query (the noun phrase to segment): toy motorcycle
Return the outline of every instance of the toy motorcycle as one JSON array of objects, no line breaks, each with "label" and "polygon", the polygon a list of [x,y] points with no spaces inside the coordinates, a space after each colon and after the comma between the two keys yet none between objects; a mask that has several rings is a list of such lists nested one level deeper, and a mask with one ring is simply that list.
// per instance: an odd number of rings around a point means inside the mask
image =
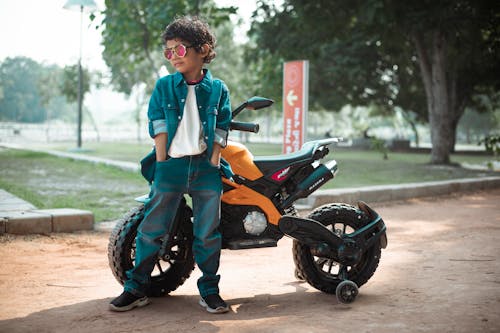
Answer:
[{"label": "toy motorcycle", "polygon": [[[244,145],[229,140],[221,155],[231,166],[234,176],[230,179],[223,177],[223,194],[221,200],[221,221],[222,247],[233,250],[277,246],[277,242],[285,235],[293,238],[293,256],[296,268],[295,275],[317,289],[327,293],[335,293],[340,303],[352,303],[358,294],[358,288],[370,279],[378,266],[382,249],[387,246],[386,227],[381,217],[365,203],[359,202],[357,207],[342,203],[327,204],[312,211],[306,218],[299,217],[293,203],[299,199],[307,197],[336,175],[337,161],[332,160],[324,164],[320,162],[329,152],[328,146],[339,140],[332,138],[307,142],[299,151],[290,154],[267,157],[254,157]],[[178,210],[176,218],[171,230],[163,239],[156,266],[151,276],[150,296],[162,296],[178,288],[189,277],[195,266],[192,249],[193,235],[191,218],[193,212],[184,199]],[[118,281],[123,284],[126,278],[126,271],[133,267],[135,256],[135,239],[138,227],[144,216],[144,204],[148,199],[148,195],[135,199],[143,204],[133,209],[118,222],[111,234],[108,247],[108,257],[111,270]],[[274,101],[254,96],[233,111],[233,119],[244,109],[261,109],[271,105]],[[238,122],[233,120],[230,129],[258,133],[258,124]]]}]

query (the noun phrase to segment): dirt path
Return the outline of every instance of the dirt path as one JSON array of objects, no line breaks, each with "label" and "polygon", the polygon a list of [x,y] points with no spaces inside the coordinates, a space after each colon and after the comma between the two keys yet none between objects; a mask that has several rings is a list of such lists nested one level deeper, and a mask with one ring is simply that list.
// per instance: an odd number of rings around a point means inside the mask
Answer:
[{"label": "dirt path", "polygon": [[294,279],[290,239],[281,240],[277,248],[223,252],[221,267],[223,296],[230,303],[232,312],[225,315],[209,315],[197,305],[196,280],[200,273],[196,270],[186,284],[169,296],[153,300],[152,305],[126,313],[113,313],[107,310],[108,302],[121,292],[121,287],[114,279],[107,265],[107,233],[89,233],[22,237],[0,236],[0,332],[234,332],[500,332],[500,194],[499,190],[428,200],[415,200],[405,203],[394,203],[376,207],[388,225],[389,246],[383,252],[380,266],[372,279],[362,287],[356,302],[348,306],[339,304],[333,295],[324,294]]}]

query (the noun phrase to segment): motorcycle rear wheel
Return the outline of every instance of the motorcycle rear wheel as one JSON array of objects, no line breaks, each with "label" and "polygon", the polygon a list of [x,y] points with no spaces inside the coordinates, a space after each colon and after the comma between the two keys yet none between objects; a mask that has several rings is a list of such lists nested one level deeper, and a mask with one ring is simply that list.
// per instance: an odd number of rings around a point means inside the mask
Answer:
[{"label": "motorcycle rear wheel", "polygon": [[[158,256],[155,267],[151,275],[151,283],[148,295],[156,297],[162,296],[167,294],[181,286],[190,275],[195,266],[192,248],[193,237],[192,226],[190,219],[191,215],[191,211],[187,207],[180,224],[179,231],[174,237],[173,244],[166,251],[170,256],[169,260],[164,260]],[[135,258],[135,240],[138,227],[144,217],[144,205],[132,209],[121,219],[117,223],[110,236],[108,246],[108,257],[109,265],[115,277],[119,283],[123,285],[126,279],[126,271],[130,269],[134,266]]]},{"label": "motorcycle rear wheel", "polygon": [[[359,262],[352,266],[344,266],[334,259],[314,256],[311,252],[310,247],[295,240],[293,241],[293,256],[296,268],[296,275],[299,276],[312,286],[317,289],[326,293],[335,294],[337,286],[345,279],[353,281],[359,287],[366,283],[373,275],[377,268],[380,260],[381,250],[379,241],[363,253]],[[350,233],[368,224],[370,221],[369,217],[362,211],[352,205],[335,203],[326,205],[318,208],[311,213],[308,217],[321,223],[338,235]],[[342,276],[341,271],[347,268],[347,276]]]}]

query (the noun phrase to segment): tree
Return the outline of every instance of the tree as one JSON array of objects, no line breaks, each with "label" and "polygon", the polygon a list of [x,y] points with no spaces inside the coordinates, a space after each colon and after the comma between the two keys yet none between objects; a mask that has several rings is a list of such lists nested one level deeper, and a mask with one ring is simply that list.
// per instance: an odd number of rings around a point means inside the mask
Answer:
[{"label": "tree", "polygon": [[[71,103],[61,90],[61,86],[64,79],[64,69],[56,65],[41,65],[40,68],[41,68],[37,86],[38,93],[40,97],[40,105],[45,111],[45,117],[44,121],[48,121],[56,119],[67,121],[71,121],[75,119],[70,103]],[[73,89],[77,89],[76,85]]]},{"label": "tree", "polygon": [[45,120],[45,110],[41,104],[41,98],[38,90],[38,86],[41,69],[41,66],[33,60],[25,57],[17,57],[13,58],[7,58],[0,66],[0,82],[2,93],[2,98],[0,98],[0,121],[33,122],[41,122]]},{"label": "tree", "polygon": [[[433,148],[430,160],[435,163],[449,163],[449,152],[453,150],[456,138],[457,125],[467,106],[475,104],[473,98],[481,85],[500,87],[500,80],[496,74],[500,69],[500,5],[496,2],[487,0],[475,1],[449,1],[435,2],[425,1],[413,3],[405,8],[396,1],[392,1],[388,10],[392,10],[391,17],[399,19],[395,28],[404,29],[415,48],[419,61],[420,70],[425,90]],[[408,10],[412,15],[405,14]]]},{"label": "tree", "polygon": [[500,80],[494,73],[499,73],[500,13],[498,2],[489,0],[398,1],[392,0],[349,1],[345,0],[307,2],[299,0],[285,0],[283,7],[279,10],[267,1],[261,1],[252,26],[252,32],[259,48],[278,58],[285,59],[307,58],[311,60],[310,88],[313,105],[326,108],[337,108],[345,104],[363,105],[374,104],[389,111],[398,106],[405,110],[411,110],[423,120],[427,115],[430,126],[432,143],[431,162],[436,164],[449,163],[449,154],[455,142],[457,124],[466,106],[474,104],[473,97],[480,87],[493,87],[498,90]]},{"label": "tree", "polygon": [[[70,104],[77,101],[77,66],[69,66],[64,69],[56,65],[41,64],[29,58],[23,57],[8,58],[0,64],[0,121],[7,121],[40,123],[51,119],[74,120],[75,116],[72,111]],[[89,79],[91,73],[84,72],[86,82],[84,92],[88,91],[90,86]]]},{"label": "tree", "polygon": [[231,101],[239,103],[250,97],[248,89],[245,83],[249,74],[242,59],[243,57],[244,49],[242,45],[235,44],[233,40],[234,34],[234,25],[230,20],[217,26],[214,30],[216,37],[216,57],[208,66],[215,76],[222,79],[230,89],[230,93]]},{"label": "tree", "polygon": [[97,26],[102,28],[103,43],[104,47],[103,57],[106,63],[111,70],[111,81],[118,91],[130,95],[135,84],[146,84],[146,92],[151,92],[158,77],[161,66],[165,64],[162,53],[161,35],[166,25],[178,15],[190,14],[209,18],[209,24],[214,28],[220,24],[229,20],[229,14],[235,13],[235,8],[231,7],[225,8],[217,8],[213,0],[199,0],[195,1],[181,0],[162,1],[148,0],[129,1],[105,0],[104,20]]},{"label": "tree", "polygon": [[[60,81],[59,88],[61,92],[66,98],[68,102],[72,103],[76,103],[78,100],[78,72],[79,68],[78,64],[66,66],[63,70],[62,74],[62,78]],[[83,96],[90,91],[91,81],[91,74],[87,69],[83,68],[82,71],[82,80],[83,86],[82,88]]]}]

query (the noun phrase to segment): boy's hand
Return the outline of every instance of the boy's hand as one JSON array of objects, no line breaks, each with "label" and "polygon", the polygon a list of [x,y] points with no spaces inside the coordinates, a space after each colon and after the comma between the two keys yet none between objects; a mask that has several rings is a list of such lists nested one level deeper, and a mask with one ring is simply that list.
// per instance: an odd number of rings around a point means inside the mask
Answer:
[{"label": "boy's hand", "polygon": [[214,143],[212,156],[211,157],[210,161],[212,165],[219,167],[220,165],[221,150],[221,146],[218,144]]}]

